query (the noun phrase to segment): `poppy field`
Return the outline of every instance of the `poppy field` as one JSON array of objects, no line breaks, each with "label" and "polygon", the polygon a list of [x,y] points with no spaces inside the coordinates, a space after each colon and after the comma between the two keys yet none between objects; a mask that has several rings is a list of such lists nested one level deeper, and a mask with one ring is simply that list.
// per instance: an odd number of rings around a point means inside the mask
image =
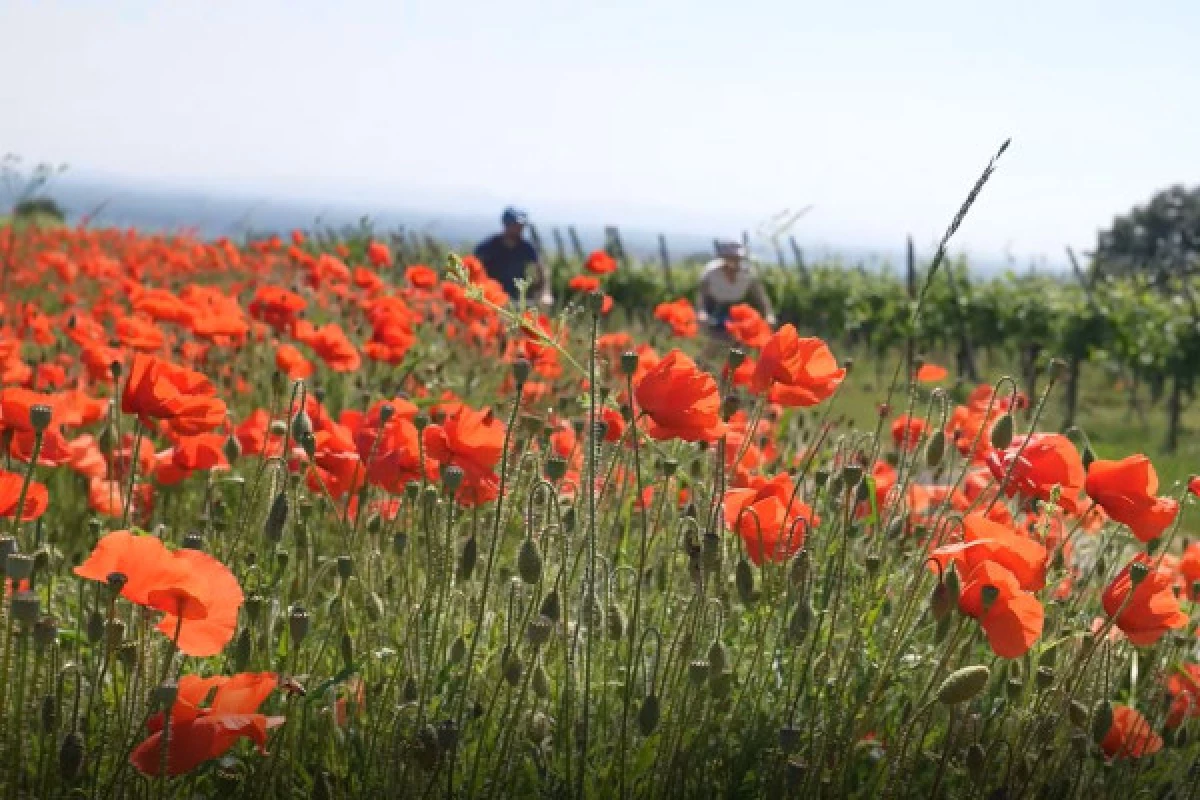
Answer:
[{"label": "poppy field", "polygon": [[[603,250],[565,266],[566,302],[551,314],[508,297],[472,257],[411,264],[383,239],[330,240],[301,233],[237,242],[99,228],[0,227],[0,561],[5,583],[0,650],[0,791],[7,797],[1172,797],[1200,797],[1200,542],[1191,542],[1186,519],[1200,480],[1162,481],[1143,452],[1096,455],[1084,430],[1051,428],[1045,418],[1074,368],[1066,360],[1034,360],[1025,374],[951,392],[946,369],[918,356],[872,375],[798,320],[773,330],[751,307],[737,307],[723,339],[701,335],[692,305],[680,292],[639,318],[616,291],[623,267]],[[855,430],[839,409],[844,392],[869,379],[878,397],[872,424]],[[919,304],[889,338],[900,343],[932,324]]]}]

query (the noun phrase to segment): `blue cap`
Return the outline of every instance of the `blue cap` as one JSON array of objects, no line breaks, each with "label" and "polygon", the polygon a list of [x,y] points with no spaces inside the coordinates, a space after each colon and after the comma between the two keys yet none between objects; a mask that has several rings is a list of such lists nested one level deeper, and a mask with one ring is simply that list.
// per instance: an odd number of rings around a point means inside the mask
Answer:
[{"label": "blue cap", "polygon": [[527,212],[511,206],[504,210],[502,217],[502,221],[505,225],[514,223],[523,225],[527,223],[528,217]]}]

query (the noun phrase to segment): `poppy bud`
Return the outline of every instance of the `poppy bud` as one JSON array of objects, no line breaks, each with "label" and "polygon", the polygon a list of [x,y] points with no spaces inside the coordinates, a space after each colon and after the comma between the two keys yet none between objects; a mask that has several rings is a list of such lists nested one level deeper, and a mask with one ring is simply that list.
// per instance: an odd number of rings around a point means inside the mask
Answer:
[{"label": "poppy bud", "polygon": [[204,551],[204,538],[202,533],[197,531],[192,531],[185,534],[181,544],[181,548],[200,551]]},{"label": "poppy bud", "polygon": [[541,605],[539,613],[543,616],[555,623],[560,619],[560,600],[557,588],[550,591],[545,597]]},{"label": "poppy bud", "polygon": [[714,672],[719,673],[723,673],[730,664],[730,660],[728,650],[724,644],[718,640],[714,640],[708,650],[708,660]]},{"label": "poppy bud", "polygon": [[540,551],[535,541],[531,538],[527,537],[522,543],[518,552],[517,563],[518,574],[525,583],[532,585],[538,583],[542,578],[543,560]]},{"label": "poppy bud", "polygon": [[223,445],[223,452],[228,463],[232,465],[239,459],[242,453],[242,449],[240,443],[237,438],[233,436],[228,436]]},{"label": "poppy bud", "polygon": [[311,431],[296,437],[296,438],[305,454],[310,460],[314,458],[315,454],[315,445],[316,447],[315,437]]},{"label": "poppy bud", "polygon": [[722,418],[727,421],[735,415],[741,407],[740,398],[735,394],[729,394],[724,399],[722,406]]},{"label": "poppy bud", "polygon": [[395,411],[394,407],[389,403],[384,403],[380,406],[379,415],[381,426],[385,426],[391,419],[394,415]]},{"label": "poppy bud", "polygon": [[807,549],[801,548],[792,559],[789,574],[789,579],[792,585],[797,588],[802,587],[808,577],[811,563],[811,557]]},{"label": "poppy bud", "polygon": [[252,623],[257,623],[260,617],[265,601],[261,594],[251,594],[246,598],[244,606],[248,617]]},{"label": "poppy bud", "polygon": [[293,644],[299,645],[307,635],[310,627],[310,616],[308,611],[301,606],[297,605],[292,607],[289,617],[289,631]]},{"label": "poppy bud", "polygon": [[1014,426],[1013,418],[1011,413],[1003,413],[993,426],[991,432],[990,439],[992,447],[998,450],[1003,450],[1008,447],[1013,438]]},{"label": "poppy bud", "polygon": [[510,648],[506,648],[502,658],[502,673],[505,680],[512,686],[519,686],[523,674],[524,665],[519,655],[514,652],[510,652]]},{"label": "poppy bud", "polygon": [[123,620],[115,619],[107,622],[106,627],[106,636],[107,646],[111,649],[117,649],[124,641],[126,630],[126,626]]},{"label": "poppy bud", "polygon": [[754,592],[754,580],[753,571],[748,561],[744,557],[738,561],[735,570],[735,583],[739,596],[743,602],[748,604],[752,601]]},{"label": "poppy bud", "polygon": [[990,671],[988,667],[981,665],[973,665],[956,670],[943,681],[936,694],[937,700],[944,705],[956,705],[970,700],[983,690],[990,678]]},{"label": "poppy bud", "polygon": [[170,709],[175,704],[178,694],[178,685],[174,683],[166,683],[156,687],[151,691],[150,698],[151,707],[162,710]]},{"label": "poppy bud", "polygon": [[1129,570],[1129,576],[1131,587],[1137,587],[1147,577],[1149,570],[1149,566],[1143,562],[1139,561],[1131,564]]},{"label": "poppy bud", "polygon": [[744,351],[738,348],[730,348],[727,358],[727,362],[730,370],[737,370],[746,359],[746,355]]},{"label": "poppy bud", "polygon": [[606,624],[606,630],[608,637],[611,641],[619,641],[623,638],[626,625],[626,618],[622,609],[615,604],[610,604],[605,618]]},{"label": "poppy bud", "polygon": [[0,571],[4,571],[7,575],[7,561],[8,557],[18,552],[18,546],[16,540],[10,536],[0,536]]},{"label": "poppy bud", "polygon": [[553,632],[554,622],[544,615],[540,615],[529,623],[526,632],[527,639],[535,648],[540,647],[546,643],[550,638]]},{"label": "poppy bud", "polygon": [[408,534],[402,531],[398,531],[394,534],[392,543],[394,552],[397,557],[401,557],[404,553],[406,549],[408,538]]},{"label": "poppy bud", "polygon": [[86,760],[86,753],[84,739],[78,731],[71,731],[64,738],[59,750],[59,777],[65,784],[73,784],[79,776]]},{"label": "poppy bud", "polygon": [[934,618],[939,621],[946,617],[954,607],[955,603],[950,597],[950,592],[945,582],[940,582],[933,588],[930,599],[930,608]]},{"label": "poppy bud", "polygon": [[551,691],[551,685],[549,675],[543,664],[539,661],[535,666],[531,678],[531,687],[535,695],[540,698],[544,698],[548,697]]},{"label": "poppy bud", "polygon": [[1111,704],[1106,701],[1100,701],[1093,707],[1091,732],[1094,741],[1098,743],[1102,741],[1107,735],[1113,724],[1114,712]]},{"label": "poppy bud", "polygon": [[39,652],[43,651],[52,646],[57,642],[58,629],[57,620],[51,616],[44,616],[35,624],[33,632],[35,646]]},{"label": "poppy bud", "polygon": [[1046,689],[1053,685],[1055,677],[1055,671],[1052,667],[1042,666],[1037,669],[1035,676],[1037,686],[1041,689]]},{"label": "poppy bud", "polygon": [[603,312],[604,298],[604,293],[598,290],[590,292],[586,295],[587,306],[590,312],[595,315],[599,315]]},{"label": "poppy bud", "polygon": [[877,554],[873,553],[866,556],[864,562],[867,572],[871,577],[875,577],[878,573],[882,565],[882,558]]},{"label": "poppy bud", "polygon": [[291,423],[291,431],[292,435],[297,441],[301,441],[313,432],[312,421],[310,417],[304,409],[300,409],[292,418]]},{"label": "poppy bud", "polygon": [[531,363],[526,358],[517,358],[512,365],[512,372],[514,380],[518,387],[522,386],[528,379],[531,373],[532,367]]},{"label": "poppy bud", "polygon": [[657,727],[661,713],[660,702],[656,694],[650,693],[644,699],[637,713],[637,722],[639,730],[643,736],[650,736]]},{"label": "poppy bud", "polygon": [[401,694],[401,698],[402,702],[407,704],[416,702],[419,696],[419,689],[413,676],[409,675],[406,679],[402,687]]},{"label": "poppy bud", "polygon": [[969,775],[975,783],[979,783],[984,776],[984,770],[986,766],[986,754],[983,747],[978,743],[973,743],[968,749],[966,755],[966,767]]},{"label": "poppy bud", "polygon": [[86,633],[89,643],[94,645],[102,639],[105,633],[106,621],[103,613],[97,610],[93,610],[88,616],[86,626]]},{"label": "poppy bud", "polygon": [[553,483],[559,482],[565,475],[567,467],[567,463],[564,458],[557,456],[551,456],[546,461],[544,465],[544,474],[547,479]]},{"label": "poppy bud", "polygon": [[460,634],[451,644],[448,654],[448,660],[450,664],[457,664],[462,661],[466,654],[466,642]]},{"label": "poppy bud", "polygon": [[422,432],[430,423],[430,417],[426,412],[422,411],[414,415],[412,422],[418,432]]},{"label": "poppy bud", "polygon": [[281,549],[276,551],[275,558],[278,571],[283,572],[287,567],[290,561],[290,553],[286,550]]},{"label": "poppy bud", "polygon": [[1015,704],[1019,702],[1024,690],[1024,685],[1023,681],[1015,677],[1009,679],[1006,683],[1005,688],[1006,694],[1010,702]]},{"label": "poppy bud", "polygon": [[803,642],[811,628],[814,615],[811,605],[807,598],[803,598],[797,605],[789,619],[787,632],[790,641],[795,644]]},{"label": "poppy bud", "polygon": [[57,729],[58,723],[58,704],[53,694],[47,694],[43,696],[40,706],[40,722],[41,732],[44,734],[50,733]]},{"label": "poppy bud", "polygon": [[705,567],[711,571],[714,571],[719,568],[721,560],[720,541],[720,536],[713,531],[707,531],[702,538],[702,551]]},{"label": "poppy bud", "polygon": [[932,432],[926,444],[925,453],[925,461],[927,466],[934,469],[940,465],[944,457],[946,441],[944,431],[939,429]]},{"label": "poppy bud", "polygon": [[800,729],[791,725],[787,725],[780,728],[778,735],[778,739],[781,750],[785,753],[790,753],[794,751],[801,740],[802,732]]},{"label": "poppy bud", "polygon": [[692,660],[688,665],[688,676],[693,685],[698,686],[702,685],[708,679],[710,672],[710,665],[708,661],[701,659]]},{"label": "poppy bud", "polygon": [[354,651],[353,640],[348,632],[343,631],[340,641],[340,648],[343,664],[346,668],[350,668],[354,663]]},{"label": "poppy bud", "polygon": [[719,700],[727,698],[733,686],[733,675],[732,671],[720,672],[713,670],[710,675],[709,682],[709,690],[714,697]]},{"label": "poppy bud", "polygon": [[478,558],[478,548],[476,536],[473,533],[465,542],[460,554],[458,566],[458,578],[460,582],[466,582],[470,580],[473,574]]},{"label": "poppy bud", "polygon": [[29,418],[31,426],[36,434],[42,433],[49,425],[52,419],[53,413],[52,409],[49,405],[41,404],[35,404],[30,407]]}]

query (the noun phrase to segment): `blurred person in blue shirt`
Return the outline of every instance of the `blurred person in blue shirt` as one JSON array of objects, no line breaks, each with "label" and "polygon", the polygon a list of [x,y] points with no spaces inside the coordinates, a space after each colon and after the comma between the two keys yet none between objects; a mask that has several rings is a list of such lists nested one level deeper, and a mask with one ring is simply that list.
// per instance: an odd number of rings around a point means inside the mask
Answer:
[{"label": "blurred person in blue shirt", "polygon": [[503,231],[484,240],[475,249],[474,254],[483,265],[488,276],[497,281],[511,298],[518,298],[517,280],[528,278],[527,297],[536,300],[544,305],[549,305],[554,301],[536,248],[523,237],[528,218],[524,211],[509,206],[502,214]]}]

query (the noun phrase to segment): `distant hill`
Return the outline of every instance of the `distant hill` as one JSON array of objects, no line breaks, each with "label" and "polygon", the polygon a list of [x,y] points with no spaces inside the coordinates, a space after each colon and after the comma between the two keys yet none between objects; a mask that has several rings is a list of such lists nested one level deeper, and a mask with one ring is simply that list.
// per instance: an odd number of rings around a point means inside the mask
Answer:
[{"label": "distant hill", "polygon": [[[54,182],[47,193],[55,198],[73,223],[87,217],[92,224],[166,231],[192,231],[206,238],[224,236],[239,237],[249,233],[285,233],[296,228],[355,225],[366,215],[378,231],[406,230],[426,233],[463,248],[498,230],[498,222],[490,215],[437,211],[419,211],[367,206],[355,207],[343,202],[326,204],[227,192],[153,187],[124,182],[94,179],[67,174]],[[901,242],[891,251],[850,246],[818,247],[800,240],[806,261],[835,257],[849,265],[874,269],[902,264]],[[672,258],[711,253],[713,236],[664,231]],[[620,227],[626,249],[637,258],[656,258],[658,253],[658,231]],[[603,246],[604,234],[602,226],[577,225],[576,229],[585,250]],[[570,221],[533,219],[546,247],[553,248],[552,229],[558,226],[564,237]],[[776,263],[776,252],[768,242],[751,242],[752,255],[761,262]],[[998,272],[1010,266],[1000,261],[972,260],[972,267],[982,273]],[[791,249],[783,242],[784,264],[793,264]]]}]

